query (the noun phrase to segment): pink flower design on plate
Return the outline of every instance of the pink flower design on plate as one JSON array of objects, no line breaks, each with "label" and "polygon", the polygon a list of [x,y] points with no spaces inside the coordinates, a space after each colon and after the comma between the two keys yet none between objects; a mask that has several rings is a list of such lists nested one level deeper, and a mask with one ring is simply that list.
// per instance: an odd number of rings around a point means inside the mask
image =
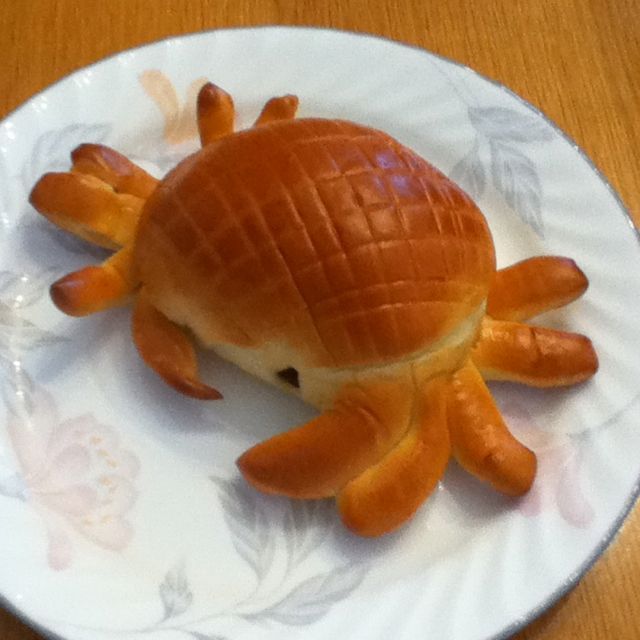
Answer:
[{"label": "pink flower design on plate", "polygon": [[533,517],[547,509],[557,508],[563,519],[574,527],[587,528],[594,519],[594,512],[581,485],[581,454],[579,442],[564,434],[552,434],[537,427],[529,412],[521,405],[511,402],[501,408],[506,421],[516,436],[534,450],[538,458],[538,472],[533,486],[529,492],[520,502],[520,510],[525,516]]},{"label": "pink flower design on plate", "polygon": [[61,421],[55,399],[41,387],[32,387],[28,401],[23,404],[23,410],[9,413],[8,432],[22,471],[27,500],[33,504],[46,522],[49,538],[48,562],[51,567],[59,570],[70,566],[73,553],[72,530],[101,547],[115,551],[125,549],[132,536],[132,527],[125,517],[138,496],[133,482],[140,466],[135,455],[121,447],[118,435],[112,427],[99,423],[91,413]]},{"label": "pink flower design on plate", "polygon": [[144,89],[154,102],[162,114],[164,121],[164,129],[163,136],[165,141],[169,144],[175,145],[186,141],[197,136],[196,101],[197,95],[201,87],[207,82],[206,78],[198,78],[189,85],[184,102],[182,102],[171,80],[162,72],[158,70],[147,70],[140,74],[140,81]]}]

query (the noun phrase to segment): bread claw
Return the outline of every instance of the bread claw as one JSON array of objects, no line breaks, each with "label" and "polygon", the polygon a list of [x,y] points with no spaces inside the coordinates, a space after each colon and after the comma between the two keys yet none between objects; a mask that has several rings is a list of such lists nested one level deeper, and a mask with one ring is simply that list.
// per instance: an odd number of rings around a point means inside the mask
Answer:
[{"label": "bread claw", "polygon": [[539,256],[524,260],[505,268],[496,271],[491,284],[487,301],[487,314],[496,319],[518,321],[525,320],[550,310],[564,306],[583,295],[589,285],[585,275],[572,259],[556,256]]},{"label": "bread claw", "polygon": [[335,496],[347,482],[374,464],[401,439],[409,426],[412,400],[411,394],[402,384],[377,382],[367,385],[350,385],[343,389],[334,406],[312,421],[256,445],[244,453],[237,461],[238,466],[247,481],[263,492],[284,495],[296,498],[321,498]]},{"label": "bread claw", "polygon": [[197,100],[197,115],[198,127],[201,143],[203,147],[212,142],[233,132],[235,115],[235,110],[232,97],[219,87],[209,82],[200,89]]},{"label": "bread claw", "polygon": [[468,361],[465,365],[453,374],[447,395],[447,419],[453,455],[463,468],[480,479],[489,483],[497,490],[508,495],[517,496],[525,494],[530,488],[533,482],[537,467],[536,455],[511,434],[480,374],[472,362]]},{"label": "bread claw", "polygon": [[43,215],[56,225],[91,243],[110,249],[117,249],[132,242],[138,218],[145,201],[141,198],[130,194],[115,192],[112,187],[99,178],[89,174],[65,172],[67,173],[48,173],[41,177],[32,190],[30,196],[30,203]]},{"label": "bread claw", "polygon": [[124,304],[133,292],[137,284],[132,274],[132,257],[131,247],[125,247],[114,254],[101,265],[89,266],[66,275],[51,285],[50,294],[55,305],[66,314],[73,316],[83,316]]},{"label": "bread claw", "polygon": [[261,126],[275,121],[293,119],[297,111],[299,101],[296,95],[284,95],[286,96],[277,97],[270,99],[264,106],[260,114],[254,124],[254,126]]},{"label": "bread claw", "polygon": [[[254,374],[290,390],[322,411],[318,418],[252,447],[237,460],[246,481],[261,491],[299,498],[336,497],[343,524],[362,536],[378,536],[397,529],[416,512],[441,479],[451,452],[464,468],[506,494],[520,496],[532,485],[537,468],[535,454],[511,435],[483,379],[506,379],[541,387],[574,384],[593,376],[598,366],[596,353],[587,337],[523,324],[528,318],[571,302],[586,291],[588,279],[571,259],[554,256],[535,257],[496,272],[494,246],[485,217],[467,195],[427,162],[382,132],[349,122],[318,119],[295,120],[298,98],[289,95],[268,100],[253,127],[237,135],[233,131],[235,112],[232,96],[210,82],[200,89],[197,101],[197,124],[204,149],[186,159],[160,183],[119,153],[102,145],[86,144],[73,151],[70,172],[42,176],[31,193],[31,204],[52,222],[86,240],[119,251],[101,265],[87,267],[59,279],[50,290],[56,305],[71,316],[93,313],[134,298],[132,337],[142,359],[174,389],[193,398],[214,399],[222,395],[200,379],[193,337]],[[176,127],[177,99],[169,79],[157,73],[143,78],[172,124],[171,139],[183,137]]]},{"label": "bread claw", "polygon": [[392,532],[409,520],[433,491],[444,473],[451,454],[449,434],[446,421],[444,388],[446,383],[441,377],[427,383],[425,390],[415,390],[414,402],[418,405],[412,413],[408,430],[399,442],[375,464],[371,466],[346,484],[337,496],[338,508],[343,522],[348,529],[359,535],[373,537]]},{"label": "bread claw", "polygon": [[208,400],[223,398],[220,392],[202,382],[199,378],[196,354],[193,342],[185,330],[171,321],[147,300],[143,292],[137,296],[133,314],[132,333],[134,342],[142,359],[166,382],[176,390],[190,397]]},{"label": "bread claw", "polygon": [[596,373],[599,365],[597,355],[589,338],[583,335],[515,322],[499,321],[487,316],[483,319],[479,339],[472,351],[472,359],[486,380],[506,380],[541,388],[573,385],[586,381]]},{"label": "bread claw", "polygon": [[118,193],[125,193],[146,200],[156,188],[158,181],[140,167],[118,152],[111,148],[100,144],[85,143],[77,147],[71,154],[73,172],[91,175],[101,180],[111,187]]}]

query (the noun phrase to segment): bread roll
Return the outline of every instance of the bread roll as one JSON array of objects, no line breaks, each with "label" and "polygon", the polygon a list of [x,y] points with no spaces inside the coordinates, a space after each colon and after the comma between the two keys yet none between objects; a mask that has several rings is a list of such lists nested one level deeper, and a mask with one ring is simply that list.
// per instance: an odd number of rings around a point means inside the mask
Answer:
[{"label": "bread roll", "polygon": [[496,272],[493,241],[485,217],[471,199],[432,165],[383,132],[343,120],[294,119],[298,98],[286,95],[268,102],[251,129],[233,134],[234,105],[230,95],[210,83],[200,90],[197,123],[204,148],[183,161],[159,183],[118,153],[100,145],[84,145],[74,152],[72,172],[45,175],[32,190],[31,203],[53,222],[85,239],[119,250],[111,259],[61,278],[51,292],[61,310],[79,316],[134,299],[133,338],[143,360],[176,390],[200,399],[219,399],[222,395],[199,376],[193,337],[250,373],[295,394],[323,411],[315,420],[252,446],[237,462],[247,481],[259,490],[299,498],[336,496],[343,523],[359,535],[376,536],[393,530],[409,519],[437,486],[451,452],[471,473],[511,496],[527,492],[536,473],[536,455],[511,436],[481,376],[513,380],[538,386],[554,386],[586,380],[598,367],[594,349],[585,337],[520,324],[516,321],[569,302],[584,292],[588,281],[572,261],[560,257],[534,258]]}]

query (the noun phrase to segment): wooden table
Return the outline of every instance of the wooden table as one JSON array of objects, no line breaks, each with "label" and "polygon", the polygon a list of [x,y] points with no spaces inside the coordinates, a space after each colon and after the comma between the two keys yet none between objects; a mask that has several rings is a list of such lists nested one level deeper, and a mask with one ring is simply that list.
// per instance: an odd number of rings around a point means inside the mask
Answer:
[{"label": "wooden table", "polygon": [[[32,95],[69,72],[120,50],[176,34],[235,25],[284,24],[315,25],[376,33],[425,48],[464,63],[508,86],[543,111],[582,146],[619,192],[640,226],[640,126],[640,5],[637,0],[447,0],[326,0],[315,2],[264,0],[70,0],[7,0],[0,3],[0,50],[2,57],[0,80],[0,118]],[[519,640],[558,640],[567,638],[628,640],[640,638],[640,507],[636,506],[614,543],[578,586],[544,615],[516,636]],[[40,637],[9,614],[0,611],[0,638],[7,640],[36,640]]]}]

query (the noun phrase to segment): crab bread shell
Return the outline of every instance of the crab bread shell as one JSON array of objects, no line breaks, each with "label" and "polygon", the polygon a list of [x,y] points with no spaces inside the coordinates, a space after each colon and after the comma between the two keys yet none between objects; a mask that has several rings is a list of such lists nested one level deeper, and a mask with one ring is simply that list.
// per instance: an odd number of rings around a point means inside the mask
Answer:
[{"label": "crab bread shell", "polygon": [[191,329],[201,342],[265,378],[284,368],[339,370],[363,370],[413,358],[464,328],[471,338],[481,317],[495,263],[494,247],[485,218],[473,201],[458,187],[422,158],[383,132],[345,121],[317,119],[279,121],[224,137],[183,161],[165,178],[147,202],[138,226],[135,247],[135,266],[146,295],[168,318]]}]

